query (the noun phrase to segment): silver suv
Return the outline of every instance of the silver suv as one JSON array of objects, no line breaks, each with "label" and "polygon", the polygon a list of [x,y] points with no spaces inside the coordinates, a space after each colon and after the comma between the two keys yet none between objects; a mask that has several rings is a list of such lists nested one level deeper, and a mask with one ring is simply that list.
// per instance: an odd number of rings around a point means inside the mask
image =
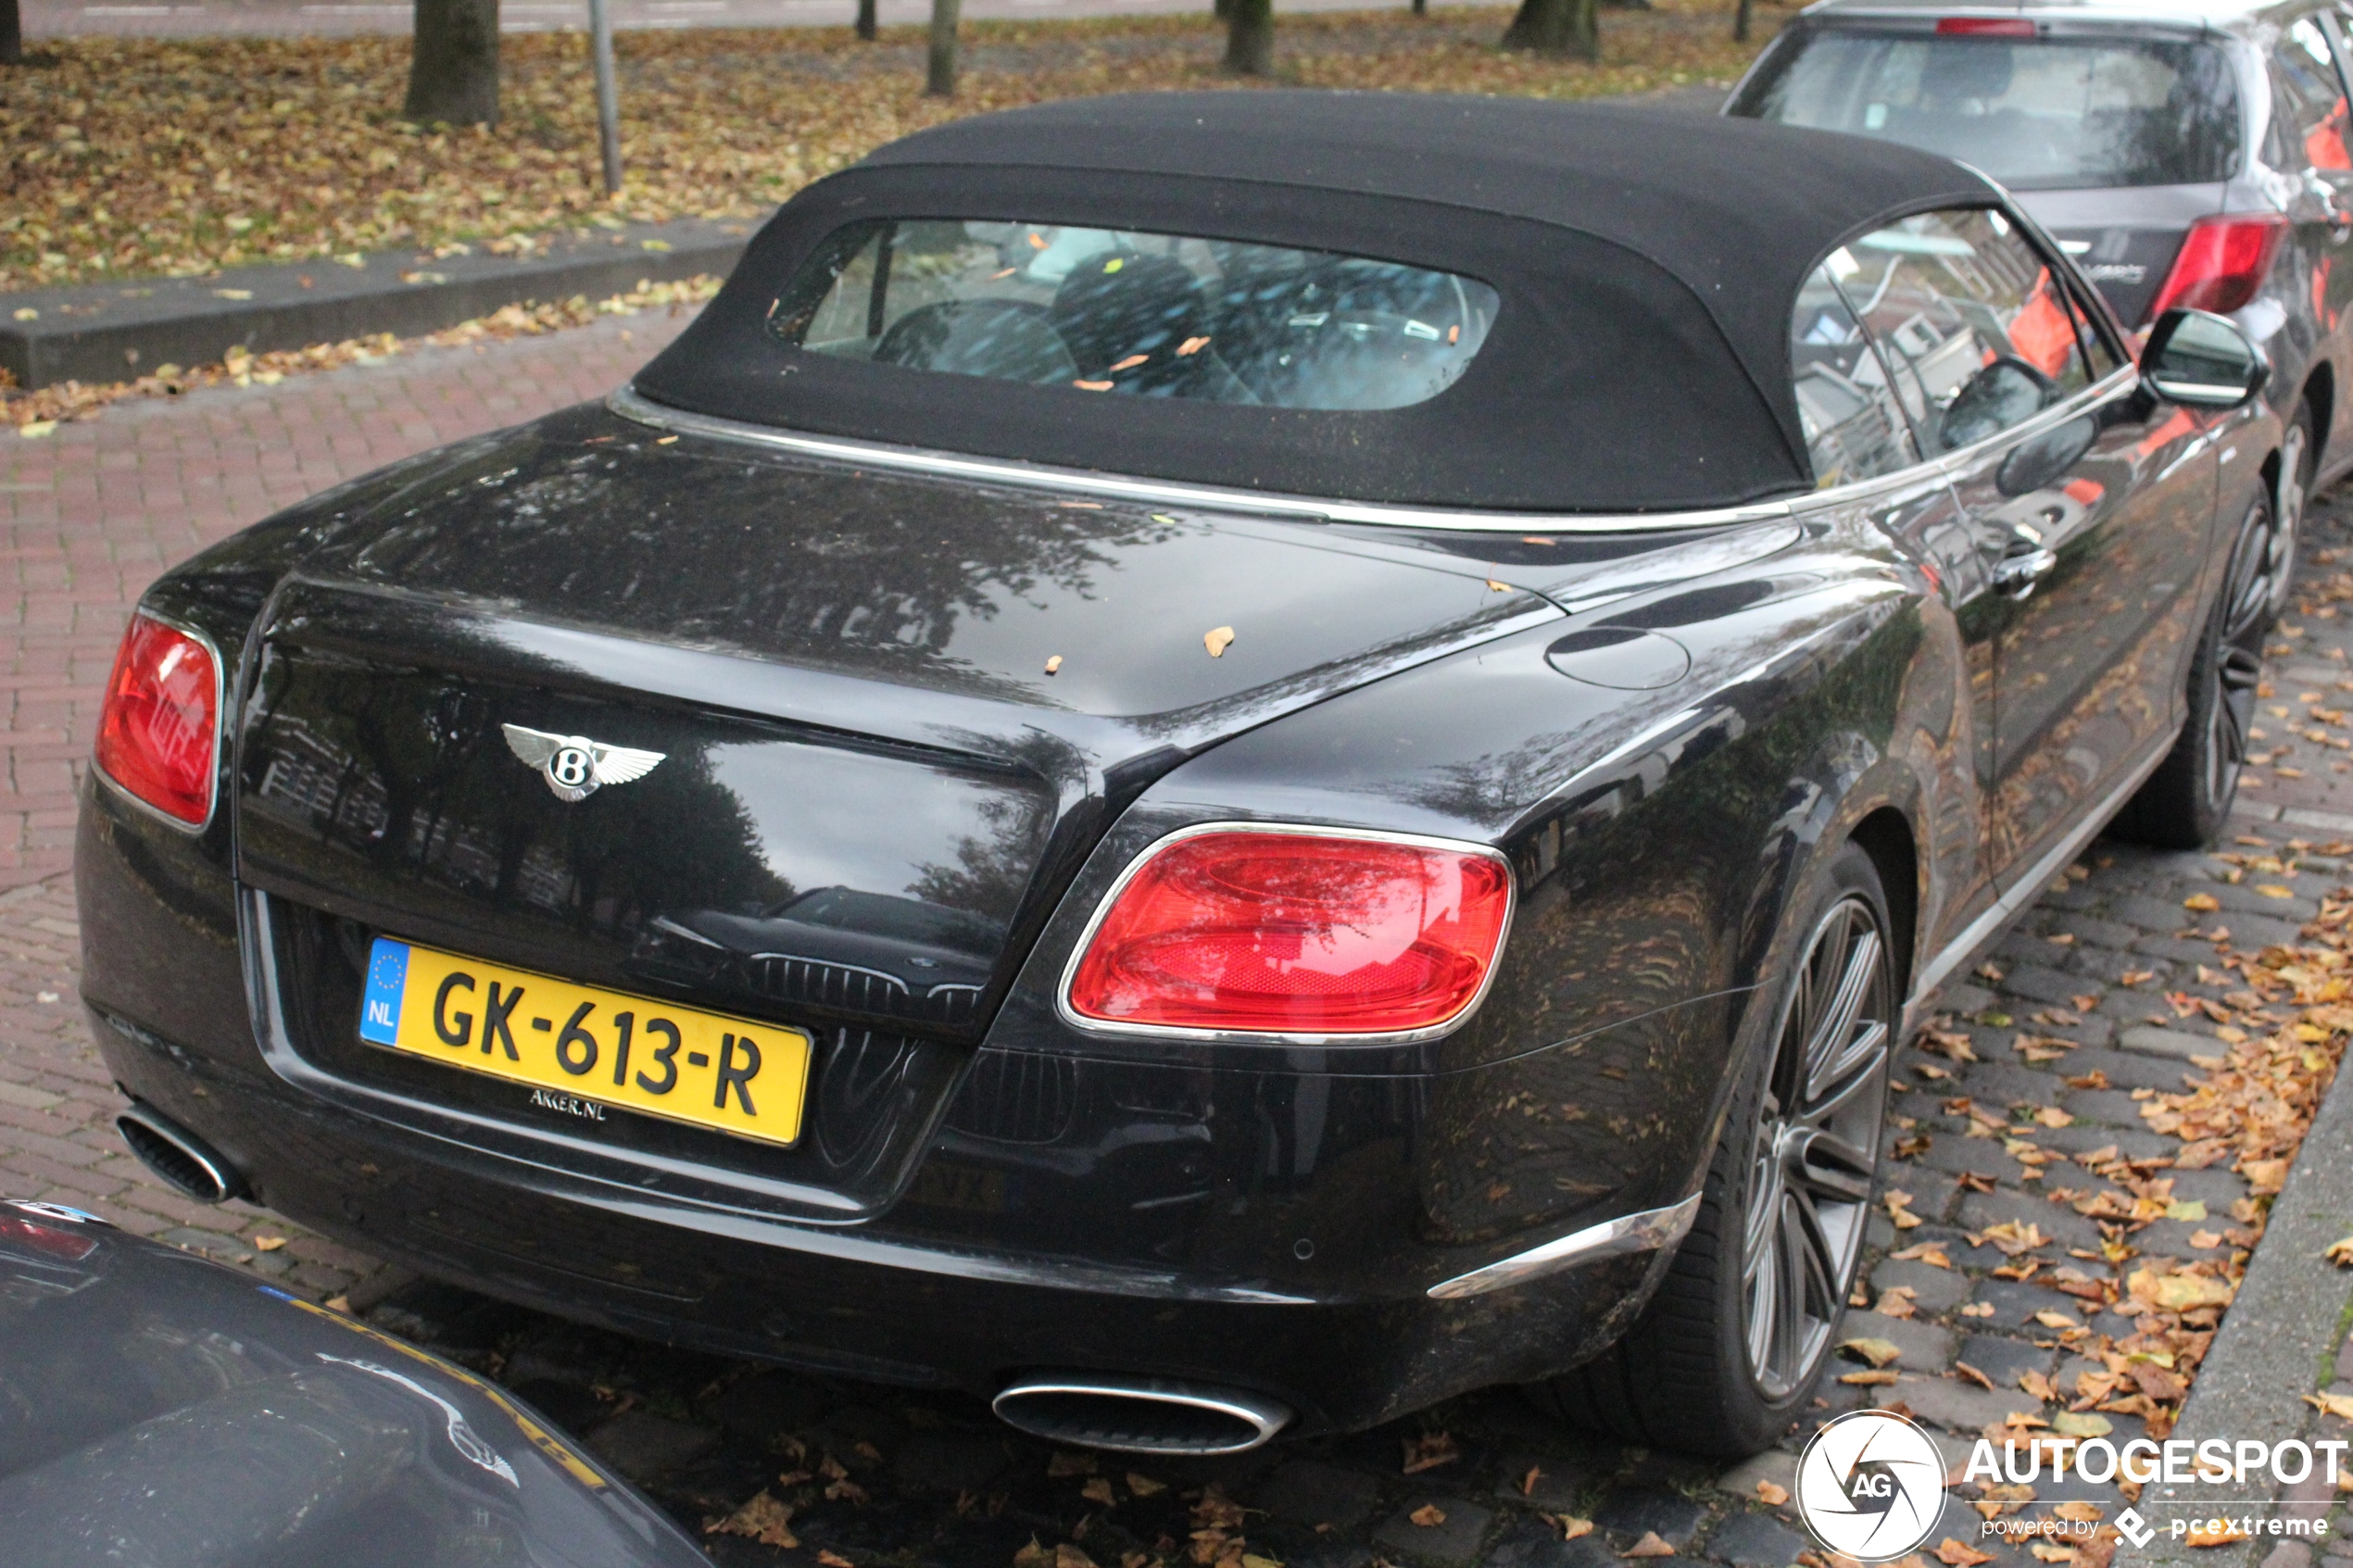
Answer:
[{"label": "silver suv", "polygon": [[1759,57],[1728,101],[1724,113],[1892,140],[1952,157],[1994,176],[2082,265],[2127,327],[2143,328],[2166,308],[2183,305],[2232,315],[2269,352],[2274,370],[2267,395],[2283,422],[2273,569],[2274,614],[2285,602],[2299,521],[2309,495],[2353,465],[2353,408],[2344,391],[2352,370],[2353,153],[2347,139],[2348,22],[2353,7],[2296,0],[2284,4],[2171,7],[2111,0],[1972,8],[1898,0],[1826,0],[1806,9]]}]

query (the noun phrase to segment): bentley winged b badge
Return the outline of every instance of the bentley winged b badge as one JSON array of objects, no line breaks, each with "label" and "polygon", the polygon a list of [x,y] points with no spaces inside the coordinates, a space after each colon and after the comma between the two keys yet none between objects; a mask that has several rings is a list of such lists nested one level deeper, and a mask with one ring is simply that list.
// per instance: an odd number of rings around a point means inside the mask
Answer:
[{"label": "bentley winged b badge", "polygon": [[623,784],[643,777],[664,760],[667,754],[602,744],[584,736],[556,734],[510,723],[501,725],[508,745],[520,761],[539,771],[552,792],[560,799],[575,803],[603,785]]}]

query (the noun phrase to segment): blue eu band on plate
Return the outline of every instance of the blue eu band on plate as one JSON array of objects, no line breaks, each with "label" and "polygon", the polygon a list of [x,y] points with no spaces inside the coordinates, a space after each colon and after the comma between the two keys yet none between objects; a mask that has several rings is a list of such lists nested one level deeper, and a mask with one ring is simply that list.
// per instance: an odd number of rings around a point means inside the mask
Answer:
[{"label": "blue eu band on plate", "polygon": [[787,1146],[799,1138],[812,1047],[811,1035],[799,1029],[705,1012],[378,937],[371,952],[359,1033],[369,1043],[555,1092],[563,1099],[620,1108]]}]

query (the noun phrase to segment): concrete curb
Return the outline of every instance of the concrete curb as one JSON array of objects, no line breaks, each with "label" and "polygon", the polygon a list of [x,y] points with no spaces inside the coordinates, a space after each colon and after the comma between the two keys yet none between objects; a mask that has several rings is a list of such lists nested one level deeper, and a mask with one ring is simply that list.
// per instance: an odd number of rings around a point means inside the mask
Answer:
[{"label": "concrete curb", "polygon": [[516,303],[612,295],[645,281],[662,282],[731,270],[757,224],[751,220],[688,220],[556,238],[527,258],[475,253],[435,259],[409,250],[371,254],[359,269],[326,259],[234,270],[197,279],[158,279],[0,295],[0,363],[24,389],[72,380],[103,384],[144,374],[165,363],[189,365],[217,361],[231,345],[259,354],[388,332],[405,336],[437,331]]},{"label": "concrete curb", "polygon": [[[2183,1438],[2259,1439],[2270,1445],[2302,1435],[2310,1412],[2300,1396],[2327,1386],[2345,1313],[2353,1298],[2353,1275],[2322,1261],[2324,1248],[2353,1232],[2353,1058],[2341,1066],[2305,1139],[2237,1292],[2203,1363],[2174,1435]],[[2247,1512],[2247,1489],[2225,1485],[2150,1486],[2139,1510],[2159,1527],[2198,1507],[2232,1513]],[[2279,1543],[2264,1538],[2199,1550],[2162,1536],[2133,1557],[2135,1563],[2238,1568],[2259,1562]]]}]

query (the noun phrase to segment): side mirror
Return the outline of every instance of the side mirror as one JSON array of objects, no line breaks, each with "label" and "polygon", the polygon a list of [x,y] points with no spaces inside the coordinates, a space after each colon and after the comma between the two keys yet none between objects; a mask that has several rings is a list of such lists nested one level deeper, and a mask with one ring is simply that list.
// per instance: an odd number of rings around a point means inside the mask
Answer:
[{"label": "side mirror", "polygon": [[2230,320],[2206,311],[2178,308],[2166,311],[2153,326],[2139,362],[2144,381],[2156,394],[2178,405],[2208,408],[2238,408],[2256,396],[2270,378],[2271,366],[2264,351]]}]

